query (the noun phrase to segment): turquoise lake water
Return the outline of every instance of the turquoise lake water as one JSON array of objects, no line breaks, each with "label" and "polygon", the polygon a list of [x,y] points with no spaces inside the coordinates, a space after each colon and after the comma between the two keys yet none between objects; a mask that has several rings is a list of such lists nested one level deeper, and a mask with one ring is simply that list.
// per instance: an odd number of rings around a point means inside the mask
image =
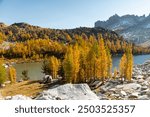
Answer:
[{"label": "turquoise lake water", "polygon": [[[28,74],[31,79],[32,77],[31,81],[32,80],[42,79],[44,75],[42,72],[41,68],[42,66],[42,62],[38,62],[36,63],[26,63],[16,64],[15,67],[17,71],[17,79],[21,79],[22,74],[21,76],[23,70],[28,70]],[[134,62],[135,66],[137,64],[141,64],[145,62],[146,60],[150,59],[150,55],[138,55],[134,56]],[[114,56],[113,59],[113,68],[116,67],[118,67],[121,56]]]}]

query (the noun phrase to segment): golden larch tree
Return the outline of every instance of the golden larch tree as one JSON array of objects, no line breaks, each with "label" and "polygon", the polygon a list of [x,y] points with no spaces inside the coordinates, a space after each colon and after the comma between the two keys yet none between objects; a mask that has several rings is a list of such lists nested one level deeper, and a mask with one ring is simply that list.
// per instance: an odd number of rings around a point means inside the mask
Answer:
[{"label": "golden larch tree", "polygon": [[51,58],[50,56],[49,62],[49,66],[52,76],[52,78],[57,78],[58,73],[60,66],[60,59],[59,61],[56,57],[52,56]]},{"label": "golden larch tree", "polygon": [[107,71],[108,69],[107,73],[107,77],[111,78],[112,72],[112,59],[110,51],[108,47],[106,46],[107,60]]},{"label": "golden larch tree", "polygon": [[120,61],[119,67],[120,71],[120,75],[122,79],[124,77],[126,80],[131,81],[132,76],[133,62],[132,47],[132,45],[128,45],[130,46],[127,46],[126,51],[123,55]]},{"label": "golden larch tree", "polygon": [[79,72],[80,62],[79,57],[80,59],[80,53],[79,48],[77,42],[73,47],[73,72],[72,76],[73,74],[72,78],[72,82],[75,83],[77,82],[78,72]]},{"label": "golden larch tree", "polygon": [[73,53],[72,46],[69,46],[67,49],[67,51],[64,58],[63,63],[64,75],[67,83],[72,83],[72,79],[73,69]]},{"label": "golden larch tree", "polygon": [[132,48],[132,45],[128,45],[126,49],[126,59],[127,57],[126,69],[125,78],[129,81],[131,81],[132,76],[133,62]]},{"label": "golden larch tree", "polygon": [[8,70],[8,77],[11,82],[12,83],[16,83],[16,69],[12,66],[10,66]]},{"label": "golden larch tree", "polygon": [[122,80],[125,76],[126,66],[127,61],[126,54],[123,54],[122,59],[121,57],[119,66],[120,76]]},{"label": "golden larch tree", "polygon": [[99,40],[99,49],[98,62],[98,66],[97,66],[99,69],[99,77],[104,83],[104,81],[108,74],[107,71],[108,73],[108,61],[107,56],[106,49],[104,45],[104,41],[103,38],[99,38],[98,42]]}]

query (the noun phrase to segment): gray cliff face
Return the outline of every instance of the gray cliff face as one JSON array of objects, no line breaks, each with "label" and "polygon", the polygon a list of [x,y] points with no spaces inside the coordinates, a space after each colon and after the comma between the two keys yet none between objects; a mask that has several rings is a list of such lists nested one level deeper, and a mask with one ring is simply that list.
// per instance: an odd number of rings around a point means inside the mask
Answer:
[{"label": "gray cliff face", "polygon": [[[99,21],[95,22],[95,27],[103,27],[107,29],[109,29],[115,31],[124,37],[126,40],[131,41],[137,44],[141,44],[148,41],[149,42],[150,40],[150,15],[146,17],[145,15],[142,16],[128,15],[121,16],[121,17],[116,14],[117,15],[112,16],[106,21]],[[150,44],[147,44],[149,45],[150,45]]]}]

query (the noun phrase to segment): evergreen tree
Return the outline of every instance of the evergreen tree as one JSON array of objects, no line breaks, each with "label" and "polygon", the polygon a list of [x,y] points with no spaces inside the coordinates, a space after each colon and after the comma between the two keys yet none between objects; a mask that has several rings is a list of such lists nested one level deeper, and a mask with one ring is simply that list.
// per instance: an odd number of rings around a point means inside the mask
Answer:
[{"label": "evergreen tree", "polygon": [[23,70],[22,73],[22,79],[25,81],[29,80],[30,78],[28,75],[28,70]]}]

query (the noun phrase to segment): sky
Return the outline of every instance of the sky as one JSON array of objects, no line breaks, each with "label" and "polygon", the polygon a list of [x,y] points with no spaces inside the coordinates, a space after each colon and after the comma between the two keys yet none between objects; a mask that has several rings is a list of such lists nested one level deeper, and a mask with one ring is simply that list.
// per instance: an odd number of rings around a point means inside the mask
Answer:
[{"label": "sky", "polygon": [[146,16],[150,14],[150,0],[0,0],[0,22],[4,22],[4,23],[9,25],[14,23],[25,22],[30,24],[39,26],[43,27],[52,28],[67,29],[79,27],[94,27],[94,23],[98,20],[102,21],[106,20],[111,16],[115,14],[117,14],[120,16],[128,14],[132,14],[140,16],[145,14]]}]

